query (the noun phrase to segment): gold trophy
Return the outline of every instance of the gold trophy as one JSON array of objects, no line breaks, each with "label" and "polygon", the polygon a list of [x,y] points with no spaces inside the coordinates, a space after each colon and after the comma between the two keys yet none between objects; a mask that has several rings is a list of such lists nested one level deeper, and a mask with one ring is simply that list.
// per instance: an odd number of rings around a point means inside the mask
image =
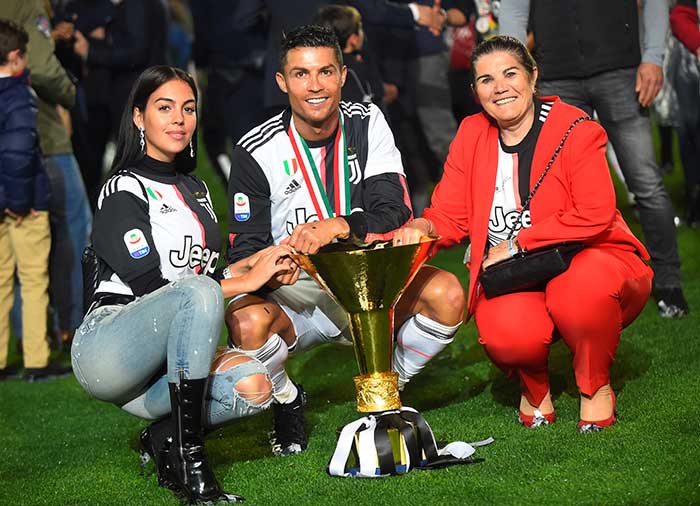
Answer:
[{"label": "gold trophy", "polygon": [[341,431],[334,456],[329,467],[329,474],[344,476],[378,476],[402,473],[431,461],[446,460],[438,452],[432,432],[422,417],[412,408],[402,408],[398,387],[398,374],[392,371],[393,341],[393,305],[430,255],[437,239],[425,238],[420,243],[393,247],[388,243],[377,243],[365,246],[334,242],[313,255],[294,255],[295,261],[328,293],[347,311],[354,348],[360,374],[354,377],[358,412],[370,415],[347,425]]}]

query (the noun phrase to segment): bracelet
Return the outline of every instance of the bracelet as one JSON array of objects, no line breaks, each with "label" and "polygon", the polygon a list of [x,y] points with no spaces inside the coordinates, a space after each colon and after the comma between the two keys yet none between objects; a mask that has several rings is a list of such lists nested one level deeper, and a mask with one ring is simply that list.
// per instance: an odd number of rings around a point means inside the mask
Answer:
[{"label": "bracelet", "polygon": [[224,279],[229,279],[233,278],[233,276],[230,271],[229,266],[226,266],[222,271],[223,280]]},{"label": "bracelet", "polygon": [[514,245],[514,239],[508,239],[508,249],[510,257],[514,257],[517,252],[517,251]]},{"label": "bracelet", "polygon": [[429,220],[426,218],[420,217],[415,220],[422,220],[427,223],[427,225],[426,236],[431,237],[433,237],[433,223]]}]

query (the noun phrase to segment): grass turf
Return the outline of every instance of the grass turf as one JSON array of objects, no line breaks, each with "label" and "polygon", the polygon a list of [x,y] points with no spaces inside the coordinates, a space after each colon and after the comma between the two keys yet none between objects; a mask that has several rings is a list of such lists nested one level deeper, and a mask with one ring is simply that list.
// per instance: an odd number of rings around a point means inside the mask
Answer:
[{"label": "grass turf", "polygon": [[[357,372],[354,356],[350,348],[325,346],[289,360],[290,375],[305,386],[310,400],[307,413],[310,449],[302,455],[285,458],[271,457],[266,435],[271,423],[270,412],[231,424],[207,437],[207,450],[220,481],[226,490],[246,496],[248,504],[273,505],[528,504],[620,505],[625,504],[700,504],[700,346],[696,331],[700,318],[700,245],[697,231],[681,227],[678,235],[686,294],[693,312],[685,320],[660,320],[651,301],[636,322],[624,331],[612,373],[612,385],[618,395],[618,424],[602,433],[582,436],[577,433],[578,398],[567,349],[561,342],[553,345],[550,367],[558,422],[542,430],[527,430],[517,425],[518,388],[491,365],[478,342],[473,320],[459,331],[456,341],[411,382],[402,396],[404,403],[422,411],[440,439],[474,441],[493,435],[497,442],[476,452],[482,463],[379,480],[331,479],[324,471],[335,445],[335,429],[356,418],[352,378]],[[170,492],[157,486],[152,463],[141,478],[136,450],[138,433],[144,423],[111,405],[90,399],[72,377],[44,383],[29,384],[16,380],[0,382],[0,505],[172,505],[178,502]],[[455,272],[466,282],[460,248],[442,252],[433,263]],[[210,181],[220,222],[226,223],[224,192],[204,163],[203,176]],[[667,179],[675,200],[681,196],[679,168]],[[17,364],[20,359],[12,348],[9,362]],[[626,214],[636,233],[640,230],[630,213]]]}]

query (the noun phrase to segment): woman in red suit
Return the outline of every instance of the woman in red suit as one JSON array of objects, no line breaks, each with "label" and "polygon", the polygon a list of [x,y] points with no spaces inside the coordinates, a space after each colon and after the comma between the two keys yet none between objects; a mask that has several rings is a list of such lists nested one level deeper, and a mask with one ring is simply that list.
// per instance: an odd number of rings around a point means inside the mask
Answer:
[{"label": "woman in red suit", "polygon": [[[468,316],[474,315],[481,342],[491,360],[509,375],[519,377],[521,393],[519,422],[530,427],[550,424],[556,419],[548,381],[548,356],[551,343],[561,337],[572,352],[577,385],[581,395],[579,431],[593,432],[614,424],[615,396],[610,386],[609,369],[613,361],[622,329],[633,321],[645,305],[651,289],[652,271],[646,263],[650,256],[637,238],[632,234],[615,206],[615,195],[605,155],[607,135],[594,121],[581,121],[573,129],[523,216],[518,220],[522,206],[571,124],[586,113],[553,97],[536,97],[537,68],[527,49],[515,38],[497,37],[481,44],[473,53],[474,91],[485,111],[464,119],[451,146],[442,178],[425,213],[395,235],[394,244],[416,242],[424,235],[441,236],[440,246],[453,245],[469,237],[471,245],[469,268]],[[518,292],[486,299],[478,279],[483,269],[522,250],[526,251],[565,241],[578,241],[585,244],[565,272],[550,280],[543,291]]]}]

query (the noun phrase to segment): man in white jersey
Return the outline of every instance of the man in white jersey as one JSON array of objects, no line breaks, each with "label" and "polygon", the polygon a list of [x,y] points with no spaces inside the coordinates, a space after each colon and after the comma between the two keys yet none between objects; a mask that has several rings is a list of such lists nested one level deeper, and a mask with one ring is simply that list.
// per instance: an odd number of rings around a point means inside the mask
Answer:
[{"label": "man in white jersey", "polygon": [[[275,75],[280,89],[289,96],[290,108],[250,131],[240,140],[233,153],[228,193],[230,209],[229,263],[272,244],[287,243],[301,253],[312,253],[334,241],[391,239],[393,232],[409,221],[412,215],[401,158],[385,119],[376,106],[341,102],[341,89],[347,75],[337,40],[331,29],[312,25],[300,27],[288,33],[282,42],[281,71]],[[274,388],[273,454],[286,455],[303,451],[308,444],[303,424],[304,391],[288,378],[284,365],[290,349],[299,351],[324,342],[351,342],[346,313],[307,276],[297,270],[273,279],[263,291],[242,296],[228,306],[226,317],[231,344],[262,361],[270,373]],[[463,318],[466,297],[456,276],[427,265],[422,269],[395,308],[396,340],[394,363],[401,388],[451,341]]]}]

